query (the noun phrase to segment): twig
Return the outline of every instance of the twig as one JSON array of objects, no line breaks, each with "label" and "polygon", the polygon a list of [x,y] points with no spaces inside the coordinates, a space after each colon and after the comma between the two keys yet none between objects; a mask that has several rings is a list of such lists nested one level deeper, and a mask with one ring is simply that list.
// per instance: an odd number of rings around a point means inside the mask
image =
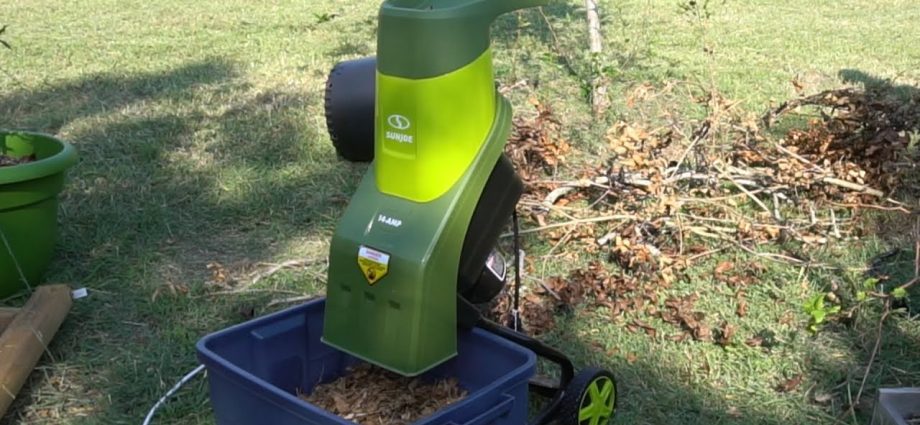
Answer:
[{"label": "twig", "polygon": [[826,183],[849,189],[853,191],[867,194],[881,198],[885,196],[883,191],[863,185],[831,177],[825,177],[820,180],[825,183]]},{"label": "twig", "polygon": [[684,235],[682,219],[679,212],[676,217],[677,221],[678,239],[679,244],[679,248],[678,253],[682,256],[684,252]]},{"label": "twig", "polygon": [[772,124],[775,118],[790,110],[807,105],[829,106],[821,102],[831,96],[839,97],[847,95],[847,89],[833,89],[809,96],[790,100],[783,103],[777,108],[768,112],[761,118],[765,128],[769,128]]},{"label": "twig", "polygon": [[813,163],[801,156],[789,150],[777,142],[774,142],[774,145],[777,149],[802,163],[811,167],[820,172],[824,172],[823,168]]},{"label": "twig", "polygon": [[611,231],[606,234],[597,240],[596,243],[601,246],[607,245],[608,243],[618,235],[619,235],[619,232],[615,231]]},{"label": "twig", "polygon": [[[248,288],[250,289],[240,290],[236,289],[230,290],[219,291],[208,293],[202,296],[203,297],[207,296],[226,295],[237,295],[257,293],[285,294],[293,295],[301,293],[296,291],[267,288]],[[198,297],[191,297],[194,298],[200,298]]]},{"label": "twig", "polygon": [[737,181],[730,176],[724,176],[743,192],[759,206],[768,214],[772,214],[769,208],[758,198],[742,185],[737,182]]},{"label": "twig", "polygon": [[737,241],[731,241],[740,248],[745,251],[755,256],[765,258],[778,262],[793,263],[791,264],[802,265],[809,264],[809,262],[804,260],[779,254],[767,253],[763,253],[757,252],[741,243]]},{"label": "twig", "polygon": [[[578,219],[565,222],[551,224],[535,228],[521,230],[518,234],[526,234],[535,233],[555,228],[583,224],[622,220],[635,220],[639,218],[634,215],[605,215],[607,216],[592,217],[590,218]],[[506,238],[512,236],[512,233],[506,233],[501,235],[502,238]]]},{"label": "twig", "polygon": [[695,147],[699,142],[705,139],[708,135],[710,131],[711,127],[711,121],[707,119],[701,126],[701,127],[694,131],[694,136],[689,147],[685,150],[674,168],[673,167],[674,172],[678,171],[681,167],[689,154]]},{"label": "twig", "polygon": [[712,239],[723,240],[728,239],[724,236],[719,234],[714,234],[706,232],[703,228],[693,226],[686,228],[692,233],[704,237]]},{"label": "twig", "polygon": [[[897,287],[898,290],[903,290],[905,291],[920,282],[920,227],[915,232],[915,254],[914,267],[915,271],[913,279]],[[920,226],[920,219],[918,219],[918,226]]]},{"label": "twig", "polygon": [[837,223],[836,216],[833,209],[830,209],[831,220],[833,231],[834,236],[838,239],[842,237],[838,228]]},{"label": "twig", "polygon": [[[723,247],[709,250],[698,254],[693,255],[681,261],[685,263],[685,264],[689,264],[695,261],[705,257],[710,256],[723,251],[728,248]],[[667,270],[675,268],[675,264],[671,264],[661,270]]]},{"label": "twig", "polygon": [[[746,196],[745,194],[732,194],[718,197],[704,198],[679,198],[678,200],[682,202],[696,202],[707,203],[719,206],[721,204],[715,204],[714,201],[719,201],[731,199]],[[758,189],[750,192],[756,195],[760,193],[765,192],[765,189]]]},{"label": "twig", "polygon": [[284,269],[305,267],[322,260],[302,259],[304,260],[290,260],[282,263],[271,265],[273,266],[265,271],[255,274],[250,283],[249,283],[238,289],[245,289],[245,288],[256,284],[261,280],[267,278]]},{"label": "twig", "polygon": [[776,192],[775,191],[772,195],[773,204],[774,210],[773,208],[774,219],[778,222],[782,222],[783,220],[780,211],[779,206],[780,202],[778,198],[778,196]]},{"label": "twig", "polygon": [[312,299],[316,298],[316,295],[305,295],[307,296],[302,296],[279,299],[274,300],[267,304],[267,307],[272,307],[276,305],[285,304],[295,303],[312,300]]},{"label": "twig", "polygon": [[886,207],[878,205],[857,203],[843,203],[831,202],[831,205],[840,207],[853,208],[863,208],[874,209],[884,211],[894,211],[901,212],[907,214],[911,214],[913,212],[902,206],[894,207]]},{"label": "twig", "polygon": [[[559,184],[560,186],[545,196],[542,205],[542,207],[549,208],[561,198],[576,189],[595,187],[603,189],[610,189],[611,178],[607,176],[599,176],[592,179],[583,179],[571,181],[542,181],[537,183],[550,184]],[[623,175],[621,179],[615,179],[616,182],[636,187],[642,189],[647,189],[653,185],[653,181],[641,174],[637,173]],[[661,182],[664,184],[671,184],[685,180],[710,181],[715,180],[714,176],[702,173],[686,172],[671,176]],[[759,187],[755,182],[736,180],[741,184],[745,184],[748,186]]]},{"label": "twig", "polygon": [[[855,402],[850,405],[851,412],[859,402],[872,367],[879,350],[882,338],[884,324],[891,311],[891,296],[885,293],[883,314],[879,320],[876,340],[856,397]],[[898,289],[906,290],[920,281],[920,218],[916,221],[914,231],[915,243],[914,276],[912,280],[899,286]]]},{"label": "twig", "polygon": [[895,200],[891,198],[887,198],[886,197],[885,202],[891,203],[891,204],[906,208],[906,204],[905,204],[902,202]]},{"label": "twig", "polygon": [[723,251],[727,248],[722,247],[724,248],[719,248],[710,250],[697,254],[694,255],[688,258],[687,261],[694,261]]},{"label": "twig", "polygon": [[609,179],[606,177],[599,177],[592,180],[584,179],[565,183],[564,185],[551,191],[544,199],[541,205],[546,208],[550,208],[561,198],[577,188],[586,188],[595,185],[603,185],[608,183]]},{"label": "twig", "polygon": [[554,205],[547,207],[546,208],[542,202],[531,201],[524,199],[519,202],[520,205],[525,206],[536,207],[541,208],[544,210],[569,211],[578,211],[583,212],[587,209],[580,207],[574,207]]},{"label": "twig", "polygon": [[541,275],[538,281],[539,284],[558,301],[561,301],[561,297],[551,288],[545,283],[546,268],[547,262],[547,258],[553,254],[558,247],[565,243],[570,239],[574,229],[570,229],[565,235],[556,242],[543,258],[543,261],[541,265]]},{"label": "twig", "polygon": [[230,290],[212,293],[216,295],[220,295],[239,294],[251,292],[257,292],[250,289],[252,286],[284,269],[295,268],[301,268],[324,261],[319,259],[303,259],[299,260],[289,260],[282,263],[260,263],[259,266],[270,266],[264,271],[252,273],[250,281],[244,284]]},{"label": "twig", "polygon": [[879,350],[882,338],[883,326],[885,321],[889,315],[890,311],[890,300],[886,299],[884,305],[884,311],[878,323],[878,329],[875,344],[871,354],[858,391],[855,398],[855,401],[850,404],[850,409],[854,410],[856,405],[859,403],[862,394],[871,369]]},{"label": "twig", "polygon": [[556,54],[562,58],[564,65],[571,75],[581,78],[581,76],[571,63],[567,55],[564,54],[558,37],[547,16],[544,11],[542,6],[537,8],[537,9],[548,29],[552,37]]}]

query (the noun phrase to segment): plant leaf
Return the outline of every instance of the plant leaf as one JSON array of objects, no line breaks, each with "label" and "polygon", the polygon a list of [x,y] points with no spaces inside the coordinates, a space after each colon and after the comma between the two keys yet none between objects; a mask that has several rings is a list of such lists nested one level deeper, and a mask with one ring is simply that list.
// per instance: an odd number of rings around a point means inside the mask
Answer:
[{"label": "plant leaf", "polygon": [[821,293],[822,294],[817,294],[811,298],[807,301],[804,307],[805,311],[810,314],[815,311],[819,310],[823,310],[824,300],[825,294]]}]

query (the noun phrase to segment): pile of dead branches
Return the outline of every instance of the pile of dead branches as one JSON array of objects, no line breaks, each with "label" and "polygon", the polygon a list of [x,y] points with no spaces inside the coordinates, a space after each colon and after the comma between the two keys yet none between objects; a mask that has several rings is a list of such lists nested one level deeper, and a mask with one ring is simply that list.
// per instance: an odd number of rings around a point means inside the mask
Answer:
[{"label": "pile of dead branches", "polygon": [[[527,186],[522,211],[536,223],[523,233],[540,233],[555,247],[567,245],[566,251],[594,253],[623,272],[611,277],[600,264],[541,282],[539,288],[523,298],[524,316],[538,330],[552,327],[552,319],[544,317],[585,300],[608,309],[615,319],[639,310],[660,318],[681,330],[671,338],[722,339],[734,332],[708,323],[693,308],[694,298],[663,300],[667,311],[658,311],[657,291],[670,285],[684,268],[698,260],[719,251],[740,250],[768,261],[782,261],[801,266],[812,263],[807,247],[820,247],[833,240],[860,237],[859,213],[867,208],[911,212],[906,205],[896,200],[920,181],[915,144],[920,141],[920,99],[896,99],[884,93],[845,88],[789,101],[759,121],[732,112],[733,104],[712,94],[705,99],[712,113],[685,132],[674,126],[651,127],[641,123],[618,122],[609,129],[604,142],[609,153],[588,166],[565,169],[568,146],[550,109],[535,101],[536,119],[517,123],[506,152],[514,161]],[[770,126],[794,114],[809,118],[806,128],[793,128],[779,138],[769,132]],[[743,284],[754,277],[734,275],[728,268],[721,277],[743,297]],[[655,329],[633,320],[629,328],[655,334]],[[757,247],[768,243],[786,249],[778,253],[763,252]],[[578,177],[560,181],[559,174]],[[507,307],[505,300],[496,309]]]}]

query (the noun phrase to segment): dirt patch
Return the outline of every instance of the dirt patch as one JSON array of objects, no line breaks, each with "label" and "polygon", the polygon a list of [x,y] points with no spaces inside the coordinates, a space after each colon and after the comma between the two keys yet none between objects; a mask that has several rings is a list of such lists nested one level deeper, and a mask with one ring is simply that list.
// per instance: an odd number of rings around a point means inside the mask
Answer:
[{"label": "dirt patch", "polygon": [[412,423],[466,397],[467,393],[454,378],[425,382],[417,378],[408,378],[372,365],[363,364],[349,369],[345,375],[334,381],[316,386],[311,394],[300,394],[299,397],[331,413],[362,425],[398,425]]},{"label": "dirt patch", "polygon": [[1,154],[0,155],[0,167],[13,166],[36,161],[35,155],[31,155],[19,158],[16,158]]}]

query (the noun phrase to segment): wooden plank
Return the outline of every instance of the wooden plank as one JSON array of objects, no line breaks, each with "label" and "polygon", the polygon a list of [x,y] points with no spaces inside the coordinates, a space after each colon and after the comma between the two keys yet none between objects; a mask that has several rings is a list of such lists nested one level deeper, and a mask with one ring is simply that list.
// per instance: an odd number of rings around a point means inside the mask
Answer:
[{"label": "wooden plank", "polygon": [[0,308],[0,333],[1,335],[6,328],[12,321],[14,317],[19,310],[12,308]]},{"label": "wooden plank", "polygon": [[0,417],[4,416],[11,403],[46,350],[48,345],[65,319],[72,305],[71,290],[65,285],[46,285],[38,288],[26,304],[16,315],[0,337]]}]

